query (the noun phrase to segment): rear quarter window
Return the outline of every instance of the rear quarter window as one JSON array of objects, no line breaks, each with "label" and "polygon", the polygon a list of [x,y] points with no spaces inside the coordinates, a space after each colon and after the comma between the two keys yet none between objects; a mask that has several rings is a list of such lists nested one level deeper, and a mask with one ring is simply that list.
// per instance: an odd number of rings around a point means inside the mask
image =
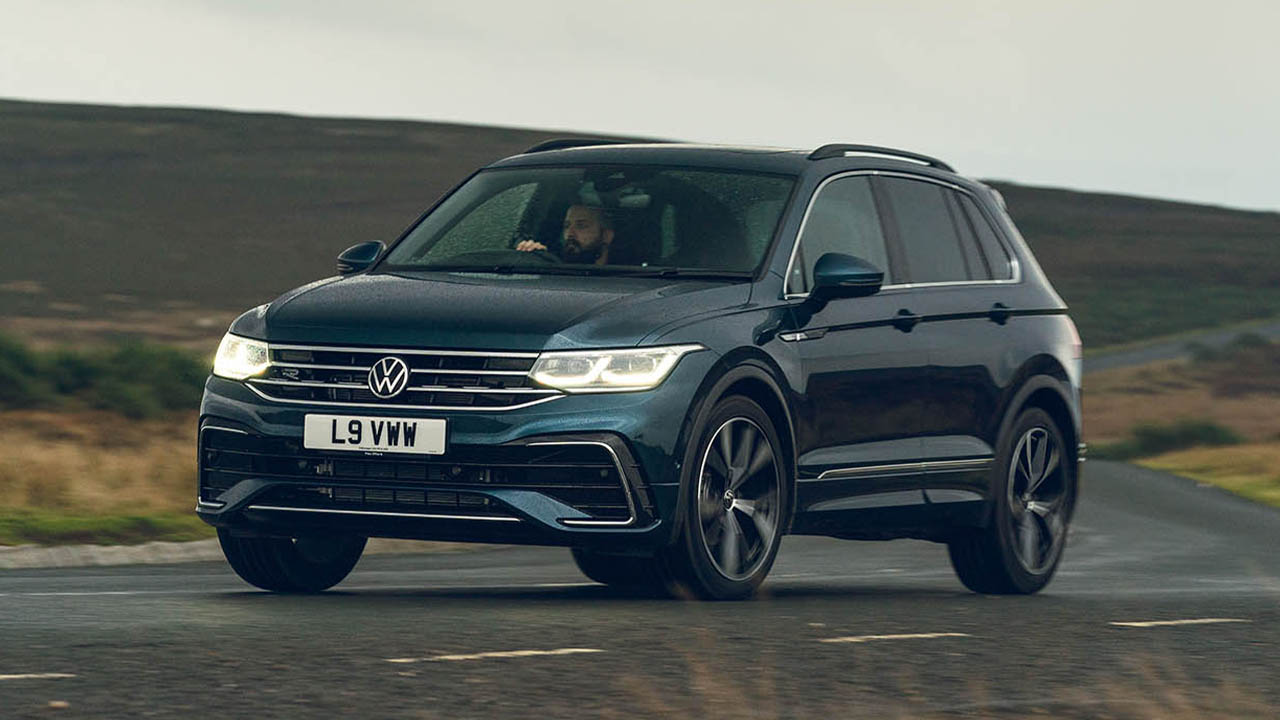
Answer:
[{"label": "rear quarter window", "polygon": [[961,204],[973,228],[991,271],[993,279],[998,280],[1012,279],[1013,275],[1011,262],[1008,254],[990,222],[974,201],[967,196],[960,194]]}]

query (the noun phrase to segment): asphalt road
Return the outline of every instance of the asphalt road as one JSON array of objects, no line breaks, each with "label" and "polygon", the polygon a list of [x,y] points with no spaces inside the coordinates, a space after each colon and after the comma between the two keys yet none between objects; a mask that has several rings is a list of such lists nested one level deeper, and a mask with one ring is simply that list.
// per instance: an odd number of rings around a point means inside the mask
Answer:
[{"label": "asphalt road", "polygon": [[1159,340],[1123,350],[1115,350],[1084,358],[1084,368],[1086,372],[1091,372],[1149,364],[1183,358],[1190,355],[1189,345],[1197,344],[1213,348],[1220,348],[1229,344],[1242,335],[1256,335],[1272,342],[1280,342],[1280,322],[1250,323],[1189,333],[1173,339]]},{"label": "asphalt road", "polygon": [[[1175,477],[1096,461],[1086,467],[1084,492],[1063,567],[1046,592],[1034,597],[985,597],[967,593],[952,575],[942,546],[919,542],[859,543],[790,536],[760,598],[738,603],[702,603],[627,597],[584,582],[563,549],[521,548],[366,558],[338,591],[311,597],[276,596],[251,590],[221,564],[0,572],[0,717],[200,717],[719,717],[1022,717],[1039,713],[1062,717],[1274,717],[1280,693],[1280,512]],[[1188,620],[1197,624],[1122,627],[1112,623]],[[559,651],[501,657],[475,655],[513,651]]]}]

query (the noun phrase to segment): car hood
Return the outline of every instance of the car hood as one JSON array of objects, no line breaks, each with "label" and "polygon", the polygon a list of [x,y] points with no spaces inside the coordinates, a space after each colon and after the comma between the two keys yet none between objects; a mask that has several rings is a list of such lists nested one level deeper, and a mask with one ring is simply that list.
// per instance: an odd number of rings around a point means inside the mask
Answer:
[{"label": "car hood", "polygon": [[680,324],[683,319],[748,302],[749,283],[682,279],[467,273],[377,273],[322,280],[286,293],[268,306],[242,315],[232,326],[232,332],[275,342],[497,350],[532,350],[634,346],[658,329]]}]

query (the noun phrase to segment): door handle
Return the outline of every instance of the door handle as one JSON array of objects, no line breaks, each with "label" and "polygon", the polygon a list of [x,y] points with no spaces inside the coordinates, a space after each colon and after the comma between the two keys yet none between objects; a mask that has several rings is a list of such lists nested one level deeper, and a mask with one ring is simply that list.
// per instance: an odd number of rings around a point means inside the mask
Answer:
[{"label": "door handle", "polygon": [[998,324],[1003,325],[1006,323],[1011,315],[1011,309],[1005,304],[1000,302],[996,302],[989,311],[988,315],[990,320]]},{"label": "door handle", "polygon": [[922,317],[913,313],[909,310],[904,308],[899,310],[897,314],[892,321],[894,327],[903,332],[911,332],[914,327],[922,321]]}]

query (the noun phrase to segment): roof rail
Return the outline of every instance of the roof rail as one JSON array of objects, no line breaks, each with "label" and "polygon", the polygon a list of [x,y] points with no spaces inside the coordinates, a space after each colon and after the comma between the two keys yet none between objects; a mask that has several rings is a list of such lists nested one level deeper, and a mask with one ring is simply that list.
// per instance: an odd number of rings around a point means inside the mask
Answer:
[{"label": "roof rail", "polygon": [[816,149],[807,158],[811,160],[819,160],[842,157],[847,153],[859,153],[881,155],[907,159],[922,163],[931,167],[954,173],[955,171],[950,165],[936,158],[904,150],[878,146],[853,144],[841,144],[837,143],[824,145]]},{"label": "roof rail", "polygon": [[620,144],[625,144],[631,141],[588,138],[558,138],[541,142],[525,150],[521,154],[527,154],[578,147],[583,147]]}]

